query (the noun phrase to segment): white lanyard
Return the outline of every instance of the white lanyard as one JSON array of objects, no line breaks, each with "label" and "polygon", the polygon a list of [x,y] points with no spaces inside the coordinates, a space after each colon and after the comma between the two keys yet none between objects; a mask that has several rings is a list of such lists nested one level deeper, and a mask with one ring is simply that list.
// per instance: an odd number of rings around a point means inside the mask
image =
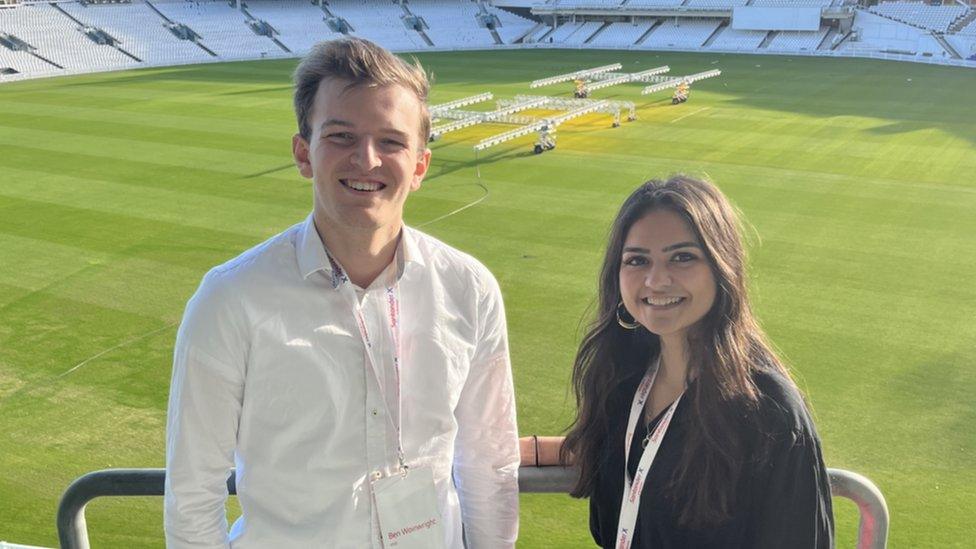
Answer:
[{"label": "white lanyard", "polygon": [[[384,407],[387,411],[387,415],[395,431],[397,440],[397,459],[401,472],[405,467],[405,456],[403,448],[402,431],[401,366],[400,362],[401,350],[400,342],[399,287],[398,282],[394,281],[391,285],[387,286],[386,293],[388,308],[388,319],[393,341],[393,362],[395,383],[394,387],[397,412],[395,419],[389,406],[379,363],[374,355],[373,344],[368,332],[361,306],[356,298],[354,290],[350,287],[346,289],[351,302],[359,331],[364,344],[368,362],[379,387]],[[333,287],[337,288],[344,283],[351,283],[337,262],[326,252],[333,269]]]},{"label": "white lanyard", "polygon": [[644,481],[660,447],[675,411],[682,397],[684,392],[671,404],[648,438],[632,481],[629,477],[628,459],[637,423],[644,414],[644,407],[659,369],[660,358],[657,363],[645,374],[635,394],[632,405],[625,438],[624,455],[624,484],[617,533],[616,549],[629,549],[632,542],[641,496],[645,485]]}]

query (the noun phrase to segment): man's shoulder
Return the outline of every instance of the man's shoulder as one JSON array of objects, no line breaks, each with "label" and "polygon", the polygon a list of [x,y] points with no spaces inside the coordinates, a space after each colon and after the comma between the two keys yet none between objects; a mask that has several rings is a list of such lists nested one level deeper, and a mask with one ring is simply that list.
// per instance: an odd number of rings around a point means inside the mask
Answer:
[{"label": "man's shoulder", "polygon": [[417,229],[406,227],[413,242],[428,268],[438,272],[443,275],[465,279],[473,280],[480,285],[493,285],[497,284],[493,275],[485,265],[475,257]]},{"label": "man's shoulder", "polygon": [[204,278],[204,284],[211,285],[228,286],[241,290],[253,285],[263,286],[272,280],[288,277],[298,272],[296,256],[296,241],[304,223],[299,223],[247,250],[235,257],[211,269]]}]

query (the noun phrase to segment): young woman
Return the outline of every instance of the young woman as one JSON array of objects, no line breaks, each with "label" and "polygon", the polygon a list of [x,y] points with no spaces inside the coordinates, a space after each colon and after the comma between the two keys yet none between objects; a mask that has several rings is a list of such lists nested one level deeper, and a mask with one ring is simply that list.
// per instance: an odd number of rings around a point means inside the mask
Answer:
[{"label": "young woman", "polygon": [[785,368],[770,347],[748,304],[745,260],[736,213],[719,190],[710,184],[680,175],[664,182],[651,180],[640,187],[623,203],[612,228],[599,283],[599,310],[576,356],[573,379],[579,413],[561,449],[564,461],[573,460],[581,472],[572,496],[590,498],[592,534],[598,545],[607,548],[820,548],[833,546],[833,523],[829,484],[816,431],[803,400]]}]

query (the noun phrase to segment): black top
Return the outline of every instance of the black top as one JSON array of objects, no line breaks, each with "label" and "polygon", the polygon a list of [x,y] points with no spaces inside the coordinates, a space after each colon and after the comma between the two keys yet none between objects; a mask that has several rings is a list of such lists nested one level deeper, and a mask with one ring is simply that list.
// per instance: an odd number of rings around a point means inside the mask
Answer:
[{"label": "black top", "polygon": [[[681,494],[668,494],[662,489],[672,477],[681,457],[683,442],[694,425],[689,417],[692,395],[690,390],[682,399],[647,477],[642,495],[632,544],[633,548],[676,549],[735,548],[752,549],[833,548],[833,521],[830,489],[818,436],[801,397],[789,381],[780,373],[757,373],[753,379],[761,394],[758,411],[761,433],[754,427],[743,426],[738,434],[759,455],[757,444],[762,437],[769,441],[767,458],[751,460],[737,489],[732,519],[719,525],[695,529],[678,526],[676,501],[681,499]],[[590,528],[596,544],[608,549],[614,548],[623,486],[623,448],[627,417],[636,387],[627,390],[625,413],[615,424],[620,427],[611,432],[607,459],[598,471],[594,492],[590,499]],[[641,444],[647,432],[660,421],[663,412],[647,426],[639,420],[630,450],[629,473],[632,479],[643,450]]]}]

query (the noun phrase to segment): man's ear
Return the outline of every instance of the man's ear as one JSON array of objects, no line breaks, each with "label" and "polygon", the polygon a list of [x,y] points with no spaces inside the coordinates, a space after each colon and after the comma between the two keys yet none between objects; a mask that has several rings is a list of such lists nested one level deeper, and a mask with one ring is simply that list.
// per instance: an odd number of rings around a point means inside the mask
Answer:
[{"label": "man's ear", "polygon": [[293,137],[292,150],[295,163],[300,173],[303,177],[311,179],[313,176],[312,166],[309,157],[309,143],[302,137],[300,133],[296,133]]},{"label": "man's ear", "polygon": [[426,175],[430,164],[431,154],[432,154],[430,149],[425,148],[423,153],[418,157],[413,178],[413,181],[411,185],[411,191],[417,191],[421,186],[422,181]]}]

